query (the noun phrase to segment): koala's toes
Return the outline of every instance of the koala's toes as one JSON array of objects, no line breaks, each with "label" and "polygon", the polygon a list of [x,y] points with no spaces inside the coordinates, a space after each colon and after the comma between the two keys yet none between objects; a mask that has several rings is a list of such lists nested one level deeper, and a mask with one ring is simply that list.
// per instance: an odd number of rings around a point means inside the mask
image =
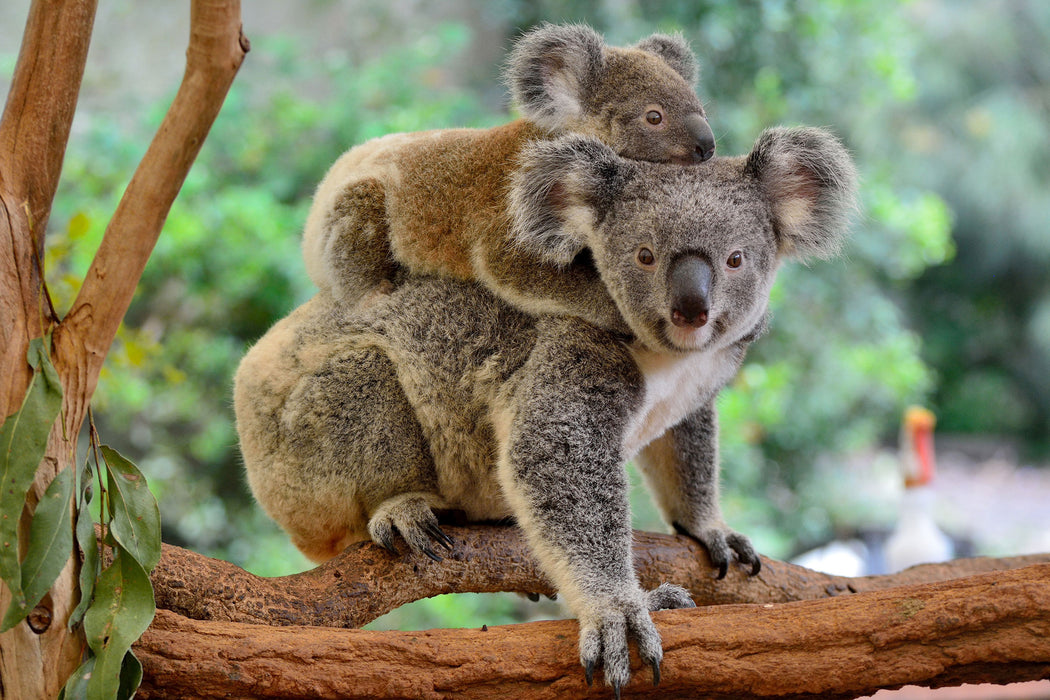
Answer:
[{"label": "koala's toes", "polygon": [[646,593],[648,601],[648,608],[650,612],[663,609],[675,609],[696,607],[688,591],[677,585],[665,583]]},{"label": "koala's toes", "polygon": [[750,565],[749,576],[756,576],[761,570],[761,560],[749,539],[745,536],[735,532],[731,532],[727,538],[727,542],[729,546],[736,554],[738,561],[743,565]]},{"label": "koala's toes", "polygon": [[368,523],[368,528],[371,539],[394,555],[399,555],[399,552],[394,542],[394,530],[392,522],[386,518],[374,518]]},{"label": "koala's toes", "polygon": [[[643,663],[652,669],[653,683],[658,684],[660,677],[660,664],[663,656],[661,638],[650,616],[647,604],[657,599],[671,603],[683,603],[681,595],[666,590],[654,597],[647,594],[640,597],[633,597],[630,602],[603,606],[603,612],[591,622],[580,621],[580,656],[588,686],[592,684],[595,669],[601,665],[606,684],[613,688],[615,696],[619,697],[622,688],[630,678],[629,640],[633,639],[637,645],[639,656]],[[686,593],[685,600],[692,605]]]},{"label": "koala's toes", "polygon": [[370,520],[368,527],[372,539],[392,552],[397,553],[393,538],[393,530],[397,530],[413,552],[422,554],[435,561],[441,561],[442,557],[434,551],[433,542],[450,552],[454,543],[441,529],[430,505],[424,496],[400,496],[385,502],[378,508]]},{"label": "koala's toes", "polygon": [[724,579],[728,572],[729,566],[735,556],[741,565],[750,567],[749,575],[753,576],[760,572],[761,566],[760,558],[747,537],[736,532],[724,526],[706,528],[695,534],[675,523],[675,528],[677,532],[691,537],[703,544],[707,551],[712,564],[718,569],[717,579]]}]

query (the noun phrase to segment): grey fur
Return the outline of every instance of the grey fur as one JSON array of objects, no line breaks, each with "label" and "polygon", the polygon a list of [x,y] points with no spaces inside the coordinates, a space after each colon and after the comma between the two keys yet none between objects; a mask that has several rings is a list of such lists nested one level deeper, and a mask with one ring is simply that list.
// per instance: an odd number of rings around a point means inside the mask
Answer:
[{"label": "grey fur", "polygon": [[551,131],[560,131],[566,122],[577,118],[584,112],[591,95],[590,86],[597,84],[606,65],[603,37],[588,26],[579,24],[559,25],[545,23],[520,37],[508,57],[504,74],[513,102],[527,119]]},{"label": "grey fur", "polygon": [[[663,650],[650,611],[693,604],[684,590],[669,584],[643,592],[633,571],[626,462],[637,457],[667,523],[703,543],[722,574],[735,559],[756,573],[759,560],[748,540],[724,524],[718,502],[717,420],[713,400],[742,362],[746,348],[764,326],[769,291],[783,252],[827,251],[853,195],[852,167],[844,148],[825,134],[774,131],[762,136],[751,157],[715,159],[705,166],[689,168],[626,161],[579,137],[536,147],[526,155],[515,201],[540,213],[518,212],[520,221],[554,218],[570,229],[564,234],[584,243],[634,337],[594,327],[574,316],[530,316],[501,302],[479,284],[438,278],[410,278],[392,292],[351,308],[323,292],[271,329],[245,357],[235,379],[235,409],[248,478],[255,497],[307,555],[319,561],[337,554],[347,543],[371,538],[392,549],[396,530],[413,553],[436,557],[444,541],[434,522],[433,512],[452,508],[472,519],[516,518],[539,562],[580,624],[579,656],[588,678],[601,665],[606,682],[618,690],[629,679],[628,641],[634,639],[643,662],[657,674]],[[681,259],[700,259],[711,265],[707,323],[697,328],[673,324],[668,271]],[[787,193],[768,180],[783,173],[786,162],[796,181]],[[518,232],[523,243],[542,248],[557,237],[554,230],[534,239]],[[636,256],[640,246],[652,250],[653,264],[642,264]]]},{"label": "grey fur", "polygon": [[699,78],[699,63],[684,37],[677,33],[672,35],[662,34],[654,34],[636,44],[636,48],[658,55],[676,70],[688,84],[695,86]]}]

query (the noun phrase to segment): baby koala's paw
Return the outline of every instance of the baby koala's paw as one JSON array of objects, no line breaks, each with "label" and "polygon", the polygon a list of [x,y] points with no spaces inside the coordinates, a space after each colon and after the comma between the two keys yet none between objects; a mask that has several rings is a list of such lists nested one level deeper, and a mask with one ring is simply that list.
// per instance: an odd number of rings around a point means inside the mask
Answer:
[{"label": "baby koala's paw", "polygon": [[432,508],[441,506],[438,498],[430,494],[402,494],[385,501],[377,508],[368,523],[368,530],[372,540],[394,554],[400,554],[394,542],[394,530],[398,532],[413,552],[422,554],[435,561],[442,561],[442,557],[435,552],[431,545],[433,541],[448,551],[452,550],[453,542],[440,528]]},{"label": "baby koala's paw", "polygon": [[602,666],[606,683],[612,687],[616,698],[620,697],[621,689],[630,677],[628,642],[633,638],[636,642],[641,660],[652,669],[654,686],[660,681],[660,664],[663,656],[661,639],[649,612],[660,609],[695,607],[687,591],[677,586],[664,584],[652,591],[646,592],[637,589],[626,595],[596,602],[579,618],[580,630],[580,655],[588,685],[592,684],[595,667]]},{"label": "baby koala's paw", "polygon": [[741,565],[750,566],[749,576],[755,576],[761,571],[761,559],[748,538],[723,524],[697,528],[695,533],[677,523],[673,526],[677,533],[691,537],[701,543],[707,550],[711,563],[719,569],[718,579],[725,578],[734,554]]}]

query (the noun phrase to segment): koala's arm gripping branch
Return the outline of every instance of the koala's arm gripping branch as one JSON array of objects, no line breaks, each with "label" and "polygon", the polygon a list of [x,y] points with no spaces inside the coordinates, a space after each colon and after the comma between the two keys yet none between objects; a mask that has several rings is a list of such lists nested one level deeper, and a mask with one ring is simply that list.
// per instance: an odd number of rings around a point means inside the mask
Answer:
[{"label": "koala's arm gripping branch", "polygon": [[[555,592],[541,574],[518,528],[503,526],[444,527],[455,543],[453,551],[440,563],[413,556],[394,557],[377,545],[365,542],[351,547],[335,559],[302,574],[278,578],[259,578],[233,565],[165,544],[161,561],[151,575],[159,607],[194,619],[277,625],[307,625],[331,627],[359,627],[407,602],[445,593],[504,591],[549,594]],[[743,569],[731,568],[728,576],[719,582],[703,548],[689,537],[634,531],[634,563],[643,587],[649,589],[668,581],[687,588],[698,605],[741,603],[763,604],[827,598],[850,593],[883,590],[900,585],[936,582],[976,574],[1050,562],[1050,554],[1005,558],[977,558],[915,567],[894,575],[852,578],[830,576],[787,563],[764,558],[761,574],[749,578]]]},{"label": "koala's arm gripping branch", "polygon": [[[655,688],[636,662],[631,682],[623,689],[629,697],[796,698],[850,698],[905,684],[933,686],[978,682],[1002,683],[1050,678],[1050,564],[949,581],[826,599],[775,605],[732,605],[653,613],[665,646],[661,684]],[[280,627],[194,620],[160,609],[155,621],[133,649],[145,668],[141,697],[315,697],[319,698],[484,697],[547,698],[612,696],[607,687],[587,688],[576,652],[577,624],[566,620],[496,627],[402,632]],[[378,550],[370,547],[366,555],[378,559]]]}]

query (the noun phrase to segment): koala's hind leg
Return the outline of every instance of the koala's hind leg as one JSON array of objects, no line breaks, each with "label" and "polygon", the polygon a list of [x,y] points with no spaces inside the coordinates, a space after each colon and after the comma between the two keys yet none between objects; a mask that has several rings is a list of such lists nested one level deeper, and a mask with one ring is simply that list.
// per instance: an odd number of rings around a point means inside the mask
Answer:
[{"label": "koala's hind leg", "polygon": [[303,379],[284,404],[285,450],[295,455],[294,468],[282,479],[258,479],[254,491],[274,518],[289,532],[297,546],[316,562],[336,555],[348,544],[374,536],[370,525],[386,518],[414,546],[412,522],[427,532],[433,516],[431,506],[442,507],[445,501],[439,496],[437,474],[428,443],[409,399],[399,381],[394,364],[381,348],[369,346],[344,348]]},{"label": "koala's hind leg", "polygon": [[323,273],[327,276],[333,297],[344,302],[354,302],[371,293],[388,291],[398,266],[391,255],[385,193],[380,180],[364,179],[348,185],[338,194],[322,226],[322,243]]}]

